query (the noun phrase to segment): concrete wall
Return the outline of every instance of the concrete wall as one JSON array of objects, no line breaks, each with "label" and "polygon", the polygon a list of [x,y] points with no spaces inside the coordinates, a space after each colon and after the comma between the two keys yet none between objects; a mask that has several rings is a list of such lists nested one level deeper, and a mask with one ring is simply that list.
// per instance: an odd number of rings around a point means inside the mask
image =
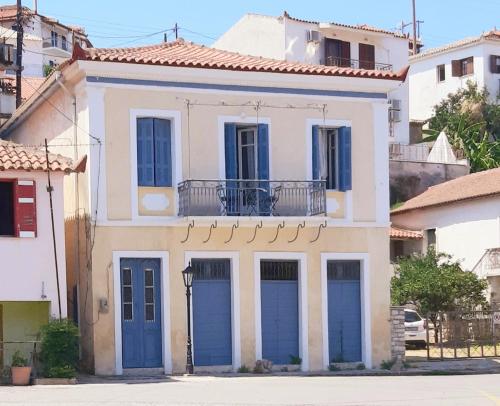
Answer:
[{"label": "concrete wall", "polygon": [[[51,304],[49,313],[54,317],[58,316],[58,301],[53,251],[52,232],[50,216],[49,196],[46,190],[47,182],[46,174],[41,171],[24,172],[16,171],[6,171],[1,174],[2,179],[15,179],[34,180],[36,184],[37,236],[32,238],[0,237],[0,256],[2,260],[0,268],[4,276],[0,285],[0,301],[39,301],[46,298]],[[66,316],[66,281],[64,225],[63,190],[63,173],[53,172],[51,180],[54,188],[53,200],[56,240],[58,255],[59,276],[62,316]]]},{"label": "concrete wall", "polygon": [[[40,328],[49,321],[49,310],[51,305],[49,301],[34,301],[30,302],[12,301],[4,301],[0,300],[0,312],[2,312],[0,319],[4,323],[0,326],[0,330],[4,337],[0,336],[0,340],[13,342],[20,341],[39,341]],[[3,366],[10,365],[12,355],[18,350],[27,358],[31,361],[32,352],[34,347],[34,343],[22,343],[10,344],[5,344],[5,349],[4,353],[0,355],[0,362],[3,356]],[[41,347],[38,346],[38,352]]]},{"label": "concrete wall", "polygon": [[404,213],[391,215],[391,219],[394,225],[408,228],[426,230],[436,228],[436,250],[452,255],[456,260],[461,260],[463,269],[472,270],[484,253],[486,249],[500,247],[500,197],[494,196],[489,198],[488,197],[426,209],[414,210]]},{"label": "concrete wall", "polygon": [[445,164],[407,161],[389,160],[391,205],[399,202],[403,202],[424,192],[427,188],[468,174],[469,170],[469,166],[454,164]]}]

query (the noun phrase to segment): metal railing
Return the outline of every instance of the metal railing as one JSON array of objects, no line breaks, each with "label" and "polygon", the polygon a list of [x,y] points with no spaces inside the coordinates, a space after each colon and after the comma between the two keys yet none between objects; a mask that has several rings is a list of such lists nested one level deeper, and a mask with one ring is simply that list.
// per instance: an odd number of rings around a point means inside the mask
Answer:
[{"label": "metal railing", "polygon": [[480,278],[484,278],[490,276],[500,276],[500,248],[495,248],[487,249],[476,265],[472,269],[473,272],[477,274]]},{"label": "metal railing", "polygon": [[345,67],[357,69],[377,70],[384,71],[392,71],[393,67],[392,64],[383,63],[372,61],[360,60],[330,56],[325,57],[325,65],[330,66]]},{"label": "metal railing", "polygon": [[[441,156],[443,157],[442,163],[449,163],[444,160],[448,153],[448,149],[436,146],[429,143],[411,144],[389,143],[389,159],[394,160],[421,162],[428,162],[429,155],[432,149],[436,152],[438,157]],[[453,150],[456,160],[462,160],[465,158],[462,151]],[[432,162],[439,163],[439,162],[433,159]]]},{"label": "metal railing", "polygon": [[178,185],[179,201],[179,216],[307,216],[324,215],[326,211],[326,185],[324,181],[233,180],[186,180]]},{"label": "metal railing", "polygon": [[47,39],[42,42],[43,49],[44,48],[58,48],[64,51],[68,52],[72,52],[72,47],[70,42],[66,40],[67,41],[51,39]]}]

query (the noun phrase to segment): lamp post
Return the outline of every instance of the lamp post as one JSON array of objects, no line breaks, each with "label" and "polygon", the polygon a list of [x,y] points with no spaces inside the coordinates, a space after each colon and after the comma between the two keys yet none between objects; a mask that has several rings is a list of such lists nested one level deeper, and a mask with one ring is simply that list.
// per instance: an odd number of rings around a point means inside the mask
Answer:
[{"label": "lamp post", "polygon": [[187,308],[187,351],[186,374],[193,374],[194,370],[192,356],[191,330],[191,310],[190,312],[191,304],[191,291],[193,279],[193,269],[191,266],[191,261],[189,264],[182,272],[184,284],[186,288]]}]

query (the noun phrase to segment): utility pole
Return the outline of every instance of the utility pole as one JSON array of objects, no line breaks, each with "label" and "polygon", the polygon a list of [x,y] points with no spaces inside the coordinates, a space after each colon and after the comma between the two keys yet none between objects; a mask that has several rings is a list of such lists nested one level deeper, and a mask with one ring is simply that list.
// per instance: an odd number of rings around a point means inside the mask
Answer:
[{"label": "utility pole", "polygon": [[22,7],[21,0],[17,0],[16,26],[17,35],[16,62],[16,108],[20,107],[22,100],[21,88],[22,72],[22,63],[23,41],[23,24]]},{"label": "utility pole", "polygon": [[179,28],[177,23],[176,22],[174,28],[175,36],[176,41],[178,38],[178,28]]},{"label": "utility pole", "polygon": [[47,139],[45,139],[45,155],[46,159],[47,179],[48,184],[47,187],[47,191],[49,194],[50,209],[51,219],[52,232],[53,242],[53,249],[55,265],[55,269],[57,290],[58,303],[59,321],[62,317],[61,306],[61,300],[60,289],[59,276],[58,261],[56,241],[55,230],[54,216],[53,205],[53,201],[52,196],[53,188],[51,184],[50,171],[51,171],[50,166],[49,159],[48,146]]},{"label": "utility pole", "polygon": [[416,4],[416,0],[412,0],[413,18],[413,55],[416,55],[417,53],[417,33],[416,14],[416,7],[415,2]]}]

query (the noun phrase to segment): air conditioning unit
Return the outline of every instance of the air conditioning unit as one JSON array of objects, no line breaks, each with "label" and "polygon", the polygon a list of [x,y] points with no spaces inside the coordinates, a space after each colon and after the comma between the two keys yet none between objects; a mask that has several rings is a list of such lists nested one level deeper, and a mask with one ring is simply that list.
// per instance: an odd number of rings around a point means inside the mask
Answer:
[{"label": "air conditioning unit", "polygon": [[13,65],[14,61],[15,49],[13,45],[12,44],[0,43],[0,65],[7,66]]},{"label": "air conditioning unit", "polygon": [[315,30],[308,30],[307,33],[307,42],[311,42],[318,43],[320,42],[320,32]]},{"label": "air conditioning unit", "polygon": [[389,110],[389,121],[394,123],[395,122],[400,122],[401,120],[401,100],[397,99],[393,99],[388,103],[390,103]]}]

